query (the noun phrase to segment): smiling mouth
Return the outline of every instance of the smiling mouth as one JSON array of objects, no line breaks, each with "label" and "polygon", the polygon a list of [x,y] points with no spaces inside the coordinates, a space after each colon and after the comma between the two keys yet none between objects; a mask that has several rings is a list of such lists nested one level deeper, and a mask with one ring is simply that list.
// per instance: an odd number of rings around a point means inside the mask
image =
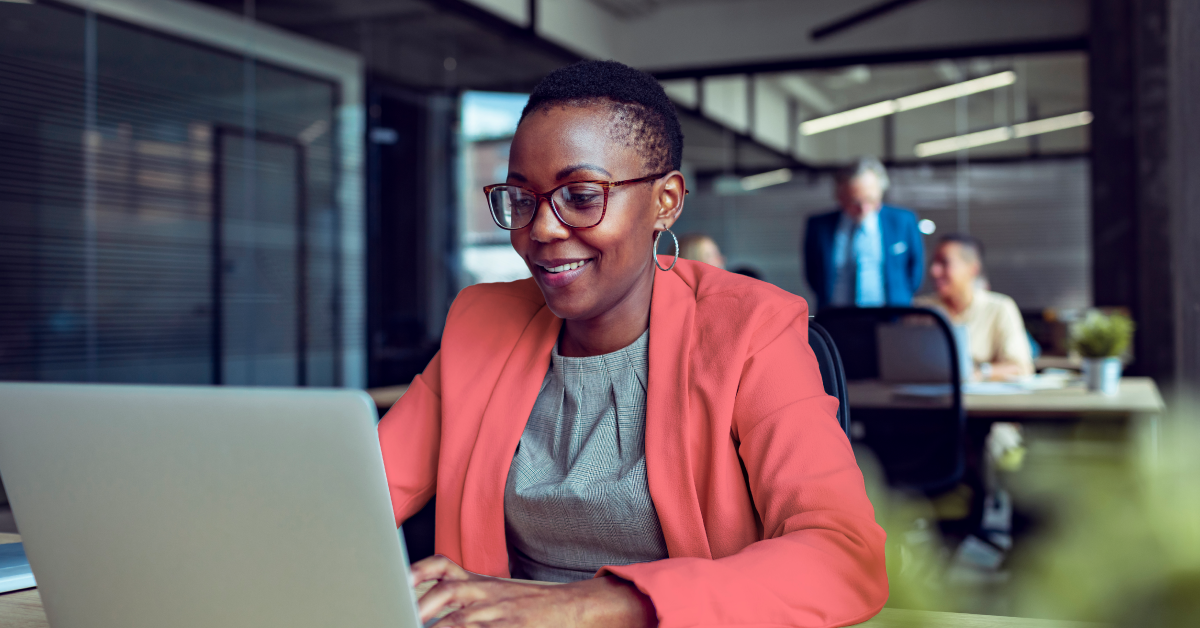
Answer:
[{"label": "smiling mouth", "polygon": [[580,268],[592,261],[591,259],[586,259],[580,261],[563,264],[558,266],[551,267],[541,266],[545,271],[552,274],[555,274]]}]

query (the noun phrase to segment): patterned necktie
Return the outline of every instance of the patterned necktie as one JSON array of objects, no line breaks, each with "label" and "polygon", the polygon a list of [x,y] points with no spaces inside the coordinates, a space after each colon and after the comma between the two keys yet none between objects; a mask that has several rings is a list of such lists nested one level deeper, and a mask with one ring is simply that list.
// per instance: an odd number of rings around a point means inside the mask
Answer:
[{"label": "patterned necktie", "polygon": [[851,239],[852,279],[854,305],[861,305],[863,299],[862,290],[862,277],[863,267],[861,263],[861,259],[866,253],[866,237],[865,230],[861,222],[855,226]]}]

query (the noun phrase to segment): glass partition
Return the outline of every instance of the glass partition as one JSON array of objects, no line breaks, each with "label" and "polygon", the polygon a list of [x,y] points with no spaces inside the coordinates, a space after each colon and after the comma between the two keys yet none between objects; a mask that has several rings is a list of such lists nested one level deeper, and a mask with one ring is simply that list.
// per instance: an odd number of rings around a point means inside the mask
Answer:
[{"label": "glass partition", "polygon": [[343,167],[339,151],[339,90],[336,81],[63,5],[0,3],[0,207],[0,379],[196,384],[338,385],[342,383],[342,205],[337,194]]}]

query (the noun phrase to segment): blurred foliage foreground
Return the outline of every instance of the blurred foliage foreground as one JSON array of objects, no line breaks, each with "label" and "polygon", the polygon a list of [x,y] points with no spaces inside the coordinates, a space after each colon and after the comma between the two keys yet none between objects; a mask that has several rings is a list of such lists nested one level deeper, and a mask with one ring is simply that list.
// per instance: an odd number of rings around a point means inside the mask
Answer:
[{"label": "blurred foliage foreground", "polygon": [[892,607],[963,612],[1100,623],[1118,627],[1200,627],[1200,412],[1194,403],[1186,411],[1178,410],[1160,426],[1157,455],[1084,460],[1050,456],[1031,460],[1022,472],[1003,478],[1019,511],[1030,513],[1034,524],[1017,537],[990,581],[967,582],[955,577],[955,542],[943,541],[930,521],[937,519],[932,503],[871,488],[873,473],[869,461],[863,468],[880,523],[888,530],[888,565]]}]

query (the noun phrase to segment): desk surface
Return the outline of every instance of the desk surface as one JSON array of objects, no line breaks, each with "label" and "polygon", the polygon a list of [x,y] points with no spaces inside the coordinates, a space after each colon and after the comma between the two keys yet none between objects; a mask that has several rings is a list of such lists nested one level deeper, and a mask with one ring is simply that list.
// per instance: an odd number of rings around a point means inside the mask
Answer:
[{"label": "desk surface", "polygon": [[367,390],[368,395],[371,396],[377,407],[382,412],[390,408],[407,390],[409,385],[401,385],[373,388]]},{"label": "desk surface", "polygon": [[[1006,416],[1014,417],[1069,418],[1109,417],[1161,413],[1165,407],[1161,396],[1153,380],[1145,377],[1126,377],[1121,380],[1120,390],[1117,395],[1109,396],[1088,392],[1081,386],[1008,395],[964,395],[964,402],[968,415],[973,417]],[[936,407],[943,405],[936,398],[927,400],[894,394],[896,386],[877,381],[848,382],[847,388],[852,407],[878,408],[883,407]]]},{"label": "desk surface", "polygon": [[[1091,625],[1082,623],[1031,619],[894,609],[885,609],[876,617],[860,625],[871,628],[1083,628]],[[0,595],[0,626],[7,628],[49,628],[37,590],[32,589]],[[0,543],[20,542],[19,535],[0,534]]]}]

